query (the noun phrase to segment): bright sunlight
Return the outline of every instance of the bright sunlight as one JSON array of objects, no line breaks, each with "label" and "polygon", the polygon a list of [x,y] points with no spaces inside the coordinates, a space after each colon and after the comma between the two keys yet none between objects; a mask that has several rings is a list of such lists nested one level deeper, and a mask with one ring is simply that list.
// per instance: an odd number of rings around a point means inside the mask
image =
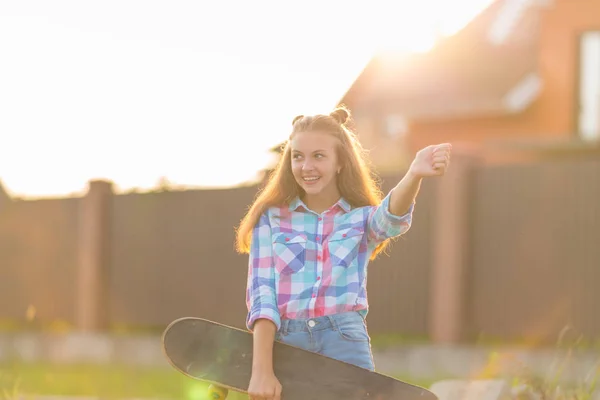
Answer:
[{"label": "bright sunlight", "polygon": [[83,190],[89,179],[104,178],[112,180],[120,190],[152,188],[162,176],[177,185],[221,187],[250,181],[273,160],[267,149],[285,139],[295,114],[329,111],[343,95],[371,57],[379,51],[428,51],[438,35],[451,35],[484,8],[492,0],[364,2],[353,1],[257,2],[228,1],[216,2],[124,0],[95,2],[38,0],[0,3],[0,104],[1,112],[0,179],[14,196],[62,196]]}]

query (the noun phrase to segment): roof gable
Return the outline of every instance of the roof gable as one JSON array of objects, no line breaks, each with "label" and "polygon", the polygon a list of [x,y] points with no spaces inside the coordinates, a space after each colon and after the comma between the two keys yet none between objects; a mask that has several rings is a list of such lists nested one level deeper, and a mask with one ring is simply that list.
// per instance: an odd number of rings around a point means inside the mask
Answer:
[{"label": "roof gable", "polygon": [[537,74],[537,46],[540,16],[540,5],[546,5],[548,0],[496,0],[456,34],[443,40],[429,52],[405,57],[381,56],[373,59],[340,102],[353,107],[360,107],[360,102],[367,103],[376,101],[409,118],[438,118],[476,114],[493,114],[519,111],[528,106],[535,98],[541,87],[541,82]]}]

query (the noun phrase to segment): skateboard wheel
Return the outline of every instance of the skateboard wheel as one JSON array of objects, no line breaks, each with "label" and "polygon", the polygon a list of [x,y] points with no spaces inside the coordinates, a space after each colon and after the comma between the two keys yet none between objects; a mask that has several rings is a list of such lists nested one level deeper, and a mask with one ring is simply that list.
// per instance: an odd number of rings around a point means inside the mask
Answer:
[{"label": "skateboard wheel", "polygon": [[226,399],[228,394],[228,390],[225,388],[219,387],[211,384],[208,389],[208,391],[209,399],[218,400],[222,400]]}]

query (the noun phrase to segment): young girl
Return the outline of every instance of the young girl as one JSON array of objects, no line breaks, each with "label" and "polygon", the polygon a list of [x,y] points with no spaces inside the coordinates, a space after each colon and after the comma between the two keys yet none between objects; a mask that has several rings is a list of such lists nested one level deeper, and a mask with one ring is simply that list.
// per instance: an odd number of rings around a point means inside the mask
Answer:
[{"label": "young girl", "polygon": [[248,390],[251,399],[279,399],[283,388],[274,374],[272,359],[273,341],[277,340],[369,369],[374,370],[369,338],[365,321],[368,308],[366,285],[367,265],[386,245],[390,239],[404,234],[410,227],[415,200],[423,177],[443,175],[449,163],[451,146],[447,144],[426,147],[418,152],[405,176],[383,200],[366,162],[362,148],[356,137],[345,125],[350,113],[345,108],[338,108],[329,115],[299,116],[293,120],[293,129],[279,163],[267,184],[243,219],[237,232],[237,250],[249,254],[247,293],[248,314],[246,324],[254,336],[253,371]]}]

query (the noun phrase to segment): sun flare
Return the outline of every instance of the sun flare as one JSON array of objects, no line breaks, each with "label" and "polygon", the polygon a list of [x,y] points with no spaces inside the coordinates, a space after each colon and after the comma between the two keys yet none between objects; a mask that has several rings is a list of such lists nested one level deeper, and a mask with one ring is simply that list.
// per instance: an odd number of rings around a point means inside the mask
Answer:
[{"label": "sun flare", "polygon": [[[298,114],[330,110],[374,54],[383,51],[427,51],[438,37],[454,33],[492,0],[397,2],[307,2],[300,8],[280,2],[262,3],[262,8],[242,2],[201,3],[197,2],[160,3],[105,1],[100,8],[91,3],[45,2],[40,0],[26,3],[13,2],[0,6],[0,51],[8,62],[0,63],[0,106],[4,112],[0,121],[3,143],[0,147],[0,180],[14,196],[60,196],[84,190],[89,179],[111,179],[121,190],[152,188],[162,176],[179,185],[204,186],[230,186],[250,181],[273,161],[267,150],[287,137],[292,118]],[[235,5],[237,13],[228,12]]]}]

